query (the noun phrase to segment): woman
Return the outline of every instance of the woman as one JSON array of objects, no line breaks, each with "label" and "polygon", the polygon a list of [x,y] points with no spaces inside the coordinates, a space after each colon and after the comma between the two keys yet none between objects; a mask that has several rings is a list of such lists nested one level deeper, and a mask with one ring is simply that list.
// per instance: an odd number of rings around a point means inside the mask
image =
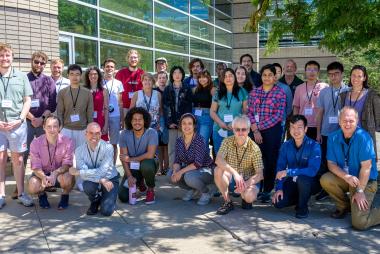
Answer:
[{"label": "woman", "polygon": [[169,130],[168,154],[169,156],[169,168],[172,168],[174,162],[175,156],[175,146],[176,140],[180,135],[178,128],[178,123],[180,118],[183,114],[192,112],[192,91],[190,87],[183,84],[185,73],[182,67],[178,66],[172,66],[169,77],[170,83],[165,89],[163,95],[163,108],[164,112],[165,124]]},{"label": "woman", "polygon": [[263,192],[261,196],[261,201],[264,203],[269,202],[270,198],[270,193],[274,186],[276,167],[276,163],[281,145],[282,129],[282,123],[284,111],[286,104],[286,96],[284,91],[276,85],[276,68],[270,64],[262,67],[260,72],[261,74],[263,85],[252,90],[249,96],[248,103],[248,116],[251,122],[251,129],[254,135],[254,140],[259,146],[261,150],[264,166],[264,181]]},{"label": "woman", "polygon": [[[373,89],[369,88],[368,81],[368,76],[367,71],[365,67],[360,65],[356,65],[351,69],[349,87],[351,87],[350,91],[348,91],[341,93],[341,102],[342,107],[346,106],[350,106],[356,109],[358,113],[359,117],[358,125],[367,131],[371,136],[373,140],[374,144],[376,144],[376,139],[375,132],[380,130],[380,97],[378,93]],[[374,145],[376,152],[376,145]]]},{"label": "woman", "polygon": [[197,122],[197,131],[204,139],[206,144],[208,145],[209,141],[212,131],[212,126],[213,122],[210,116],[210,109],[212,101],[212,96],[214,95],[215,91],[210,73],[206,70],[199,72],[198,75],[198,86],[194,89],[193,100],[193,112],[196,118]]},{"label": "woman", "polygon": [[241,66],[238,66],[235,70],[237,81],[239,86],[245,89],[247,92],[249,94],[253,88],[253,85],[250,80],[249,77],[248,73],[245,67]]},{"label": "woman", "polygon": [[191,113],[186,113],[180,119],[179,124],[182,134],[176,141],[176,149],[175,159],[173,167],[173,172],[171,176],[172,182],[178,184],[181,188],[189,190],[182,199],[185,201],[189,201],[196,197],[199,193],[201,195],[197,203],[199,205],[205,205],[209,203],[211,197],[209,193],[208,185],[213,183],[213,178],[212,171],[214,167],[213,161],[209,154],[207,146],[202,136],[196,133],[196,119]]},{"label": "woman", "polygon": [[214,151],[216,155],[218,151],[224,138],[233,134],[231,125],[234,117],[241,114],[245,114],[247,109],[247,92],[242,88],[238,85],[235,73],[232,68],[227,68],[223,73],[220,82],[219,90],[214,95],[210,110],[210,115],[214,122],[213,129],[213,133]]},{"label": "woman", "polygon": [[102,129],[102,134],[101,138],[106,141],[108,141],[108,122],[109,112],[108,108],[109,102],[109,98],[107,89],[104,89],[102,82],[103,78],[101,72],[99,68],[95,66],[91,66],[93,67],[89,67],[85,73],[85,87],[92,91],[94,108],[93,116],[93,120],[99,124]]},{"label": "woman", "polygon": [[154,82],[154,78],[152,74],[148,73],[144,73],[141,77],[142,82],[143,86],[142,90],[135,92],[131,100],[130,109],[136,107],[141,107],[145,109],[150,113],[151,117],[151,122],[150,127],[156,130],[159,130],[159,121],[162,110],[161,109],[161,94],[157,91],[153,89]]}]

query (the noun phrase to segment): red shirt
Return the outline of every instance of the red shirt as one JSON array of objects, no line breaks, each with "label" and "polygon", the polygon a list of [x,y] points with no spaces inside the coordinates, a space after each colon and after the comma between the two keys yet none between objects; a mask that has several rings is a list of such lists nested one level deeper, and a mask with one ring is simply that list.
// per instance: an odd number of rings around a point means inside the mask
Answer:
[{"label": "red shirt", "polygon": [[121,81],[123,85],[124,91],[122,95],[123,108],[129,108],[131,100],[133,93],[139,90],[142,90],[142,85],[141,76],[144,72],[143,70],[139,68],[135,71],[130,71],[127,66],[127,68],[122,69],[118,71],[115,77],[117,80]]}]

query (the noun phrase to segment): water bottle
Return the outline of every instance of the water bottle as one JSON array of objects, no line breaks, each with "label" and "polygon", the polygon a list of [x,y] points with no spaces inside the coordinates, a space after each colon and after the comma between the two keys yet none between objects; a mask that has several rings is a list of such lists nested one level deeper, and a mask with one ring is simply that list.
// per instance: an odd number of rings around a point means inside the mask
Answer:
[{"label": "water bottle", "polygon": [[129,187],[129,204],[134,205],[136,204],[136,184],[133,184],[133,185]]}]

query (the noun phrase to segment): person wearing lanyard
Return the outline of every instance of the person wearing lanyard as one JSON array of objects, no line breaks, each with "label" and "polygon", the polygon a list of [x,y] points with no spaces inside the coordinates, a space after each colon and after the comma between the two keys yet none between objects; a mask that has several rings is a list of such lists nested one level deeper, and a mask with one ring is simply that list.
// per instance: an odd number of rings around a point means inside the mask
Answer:
[{"label": "person wearing lanyard", "polygon": [[30,194],[38,194],[39,202],[40,207],[46,209],[50,207],[45,190],[52,187],[61,188],[63,190],[60,201],[57,208],[61,210],[68,208],[69,194],[72,189],[74,182],[74,177],[68,172],[70,167],[73,165],[74,147],[74,143],[71,139],[60,134],[60,129],[61,125],[59,119],[53,115],[49,115],[44,119],[43,128],[45,133],[32,141],[30,148],[32,176],[30,177],[28,185]]},{"label": "person wearing lanyard", "polygon": [[[155,195],[154,191],[155,183],[155,178],[158,168],[158,162],[155,158],[155,154],[158,146],[158,137],[157,133],[154,129],[150,128],[151,116],[148,111],[140,107],[134,107],[127,114],[125,121],[126,130],[122,131],[119,144],[120,148],[120,158],[124,170],[124,174],[119,193],[119,197],[120,201],[125,203],[129,201],[129,186],[137,185],[140,192],[146,192],[145,204],[153,204],[155,201]],[[148,190],[146,187],[147,184]]]},{"label": "person wearing lanyard", "polygon": [[219,190],[223,197],[224,201],[220,208],[217,210],[217,214],[223,215],[229,213],[234,207],[229,195],[229,190],[240,194],[242,198],[242,209],[252,209],[252,203],[256,200],[260,187],[260,182],[263,178],[263,166],[262,155],[260,149],[248,136],[250,125],[250,121],[248,117],[244,115],[235,117],[232,123],[233,131],[234,135],[225,139],[222,144],[217,155],[215,162],[217,166],[214,171],[214,180]]},{"label": "person wearing lanyard", "polygon": [[319,62],[312,60],[305,63],[306,82],[296,87],[293,103],[293,114],[302,114],[307,118],[308,122],[307,136],[315,140],[316,140],[317,136],[317,127],[316,116],[318,108],[317,107],[317,101],[321,90],[328,86],[328,84],[319,82],[318,79],[320,68]]},{"label": "person wearing lanyard", "polygon": [[[325,173],[320,180],[321,185],[336,203],[336,209],[330,216],[337,219],[344,218],[347,212],[351,211],[351,217],[352,225],[355,229],[364,230],[372,226],[380,224],[380,208],[376,208],[372,206],[377,189],[377,181],[378,173],[374,148],[374,144],[368,132],[358,126],[359,117],[357,111],[353,108],[349,106],[345,106],[341,111],[339,117],[339,124],[341,129],[336,131],[329,135],[327,156],[329,172]],[[349,192],[349,197],[345,194]]]},{"label": "person wearing lanyard", "polygon": [[307,128],[307,119],[302,115],[294,115],[289,118],[290,124],[290,131],[291,139],[282,144],[277,163],[276,185],[275,187],[276,191],[272,198],[272,202],[276,208],[282,208],[294,205],[296,212],[295,217],[300,219],[307,218],[309,213],[308,204],[311,195],[318,193],[321,189],[318,178],[316,175],[319,169],[321,161],[321,149],[319,143],[312,139],[306,136]]},{"label": "person wearing lanyard", "polygon": [[75,150],[76,168],[72,167],[69,169],[70,175],[79,176],[84,180],[83,185],[84,191],[91,203],[90,207],[87,211],[87,215],[93,215],[97,214],[100,205],[100,213],[105,216],[111,216],[115,209],[116,202],[119,185],[119,180],[120,176],[113,163],[113,146],[101,139],[101,128],[97,122],[89,123],[86,129],[86,142],[80,146]]},{"label": "person wearing lanyard", "polygon": [[261,74],[263,85],[252,90],[249,96],[248,103],[248,116],[251,122],[251,129],[254,136],[254,140],[259,146],[262,153],[264,165],[264,181],[262,193],[259,194],[262,203],[266,203],[270,201],[270,193],[274,186],[276,165],[276,161],[281,144],[281,141],[283,130],[282,124],[284,111],[286,104],[286,96],[284,91],[280,87],[276,85],[276,68],[270,64],[262,67],[260,72]]},{"label": "person wearing lanyard", "polygon": [[56,87],[56,94],[58,94],[60,90],[70,85],[70,80],[64,77],[63,77],[62,73],[64,69],[64,61],[61,59],[57,58],[51,60],[50,68],[51,70],[51,76],[55,83]]},{"label": "person wearing lanyard", "polygon": [[17,197],[19,202],[26,206],[33,206],[33,201],[24,191],[24,182],[25,170],[23,162],[22,164],[23,154],[27,148],[27,126],[25,119],[30,109],[31,102],[31,98],[33,91],[26,75],[12,67],[13,59],[13,51],[11,45],[0,43],[0,101],[1,105],[0,110],[0,166],[0,209],[6,204],[5,193],[5,174],[9,148],[11,156],[12,167],[15,177],[17,188]]},{"label": "person wearing lanyard", "polygon": [[216,155],[220,147],[224,138],[232,135],[232,124],[233,118],[241,114],[245,114],[247,110],[247,93],[244,88],[242,88],[238,85],[236,76],[234,70],[228,67],[223,73],[220,82],[219,88],[214,95],[210,110],[210,116],[214,122],[212,137],[213,136],[214,147],[213,148]]}]

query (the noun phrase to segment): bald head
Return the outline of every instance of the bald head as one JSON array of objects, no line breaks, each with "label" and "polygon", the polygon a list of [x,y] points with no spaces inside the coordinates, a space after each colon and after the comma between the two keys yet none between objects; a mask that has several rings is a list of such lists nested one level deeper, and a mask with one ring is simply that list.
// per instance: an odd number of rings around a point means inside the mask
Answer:
[{"label": "bald head", "polygon": [[101,129],[100,125],[99,124],[95,122],[92,122],[88,124],[86,130],[86,131],[90,131],[89,130],[94,128]]},{"label": "bald head", "polygon": [[87,142],[93,150],[95,148],[99,142],[101,137],[101,128],[98,123],[94,122],[88,124],[86,131],[86,138]]}]

